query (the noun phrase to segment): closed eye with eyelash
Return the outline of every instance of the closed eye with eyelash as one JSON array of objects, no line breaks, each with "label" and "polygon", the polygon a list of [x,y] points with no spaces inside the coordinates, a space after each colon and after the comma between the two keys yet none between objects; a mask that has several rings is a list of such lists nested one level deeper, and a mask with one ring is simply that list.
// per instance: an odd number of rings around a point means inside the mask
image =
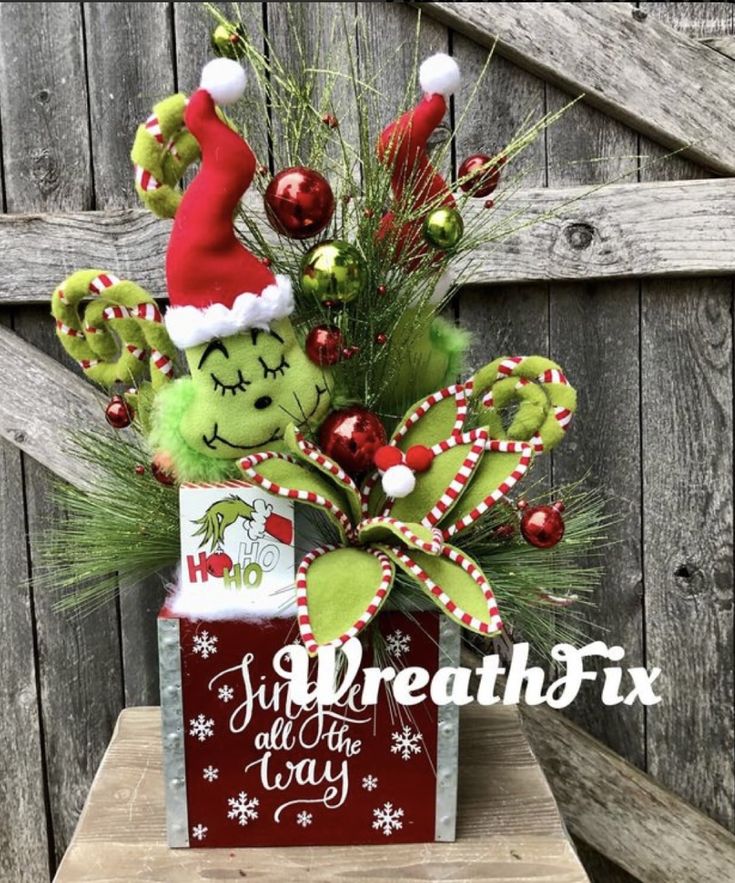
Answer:
[{"label": "closed eye with eyelash", "polygon": [[234,396],[240,391],[244,392],[251,382],[246,380],[239,369],[237,375],[238,379],[236,383],[232,384],[226,384],[219,380],[214,373],[209,374],[212,379],[215,391],[220,390],[222,396],[229,392]]},{"label": "closed eye with eyelash", "polygon": [[280,363],[275,369],[268,366],[262,357],[257,357],[264,371],[264,379],[269,377],[274,378],[279,375],[284,375],[286,370],[290,366],[286,358],[282,354]]}]

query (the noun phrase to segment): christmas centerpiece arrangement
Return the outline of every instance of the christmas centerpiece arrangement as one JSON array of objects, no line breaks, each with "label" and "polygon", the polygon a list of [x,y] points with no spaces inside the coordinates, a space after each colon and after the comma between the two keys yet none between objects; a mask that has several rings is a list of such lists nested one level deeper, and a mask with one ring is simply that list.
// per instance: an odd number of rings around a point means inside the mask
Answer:
[{"label": "christmas centerpiece arrangement", "polygon": [[[349,145],[326,88],[322,104],[284,75],[275,56],[259,53],[241,27],[222,21],[213,36],[222,56],[205,65],[199,89],[163,99],[139,128],[132,150],[135,187],[145,207],[172,224],[166,260],[167,305],[108,268],[80,270],[61,283],[51,298],[59,339],[90,380],[111,392],[105,417],[120,435],[80,434],[75,441],[94,478],[89,491],[61,490],[69,519],[56,527],[50,551],[56,578],[73,603],[96,600],[123,577],[163,573],[170,589],[159,623],[170,844],[216,846],[450,839],[454,836],[457,711],[425,696],[409,707],[395,705],[388,685],[372,708],[347,698],[326,709],[316,702],[296,709],[278,690],[280,650],[298,645],[311,657],[359,638],[365,651],[360,665],[433,671],[457,662],[460,629],[489,639],[513,628],[544,652],[556,636],[575,633],[556,618],[594,580],[594,569],[573,562],[597,543],[602,520],[594,494],[553,495],[534,501],[512,496],[535,462],[562,441],[575,412],[576,393],[560,366],[545,356],[502,355],[467,372],[468,335],[440,315],[475,247],[499,235],[490,222],[496,192],[512,161],[538,127],[501,151],[467,157],[453,186],[428,148],[460,79],[455,60],[441,53],[425,60],[418,71],[422,97],[371,141],[360,80],[354,75],[359,143]],[[273,161],[280,138],[291,162],[271,170],[256,157],[235,114],[246,89],[246,65],[270,95],[268,125]],[[191,184],[181,183],[198,162]]]}]

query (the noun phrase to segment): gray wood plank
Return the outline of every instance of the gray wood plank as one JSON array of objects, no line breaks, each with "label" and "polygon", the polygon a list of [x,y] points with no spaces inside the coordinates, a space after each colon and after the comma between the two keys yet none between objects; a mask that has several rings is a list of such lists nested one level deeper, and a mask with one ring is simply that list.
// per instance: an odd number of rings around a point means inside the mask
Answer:
[{"label": "gray wood plank", "polygon": [[[727,280],[703,279],[691,282],[642,281],[642,378],[645,602],[648,664],[660,664],[665,671],[665,701],[649,709],[647,731],[649,771],[658,780],[731,829],[735,826],[733,799],[735,791],[733,708],[733,493],[732,284]],[[643,4],[649,15],[675,26],[682,16],[694,34],[732,32],[732,10],[715,4]],[[700,177],[701,170],[678,160],[659,170],[658,177]],[[720,93],[709,89],[706,105]],[[706,744],[706,753],[696,749]]]},{"label": "gray wood plank", "polygon": [[[728,275],[735,273],[735,179],[611,185],[595,190],[587,186],[510,192],[493,212],[493,223],[516,229],[527,220],[528,227],[477,249],[465,276],[466,282],[484,286],[537,281],[637,278],[641,276],[681,276]],[[141,208],[103,212],[71,212],[63,214],[0,215],[0,304],[46,302],[55,284],[79,266],[102,266],[136,281],[156,297],[166,297],[163,264],[171,222],[160,221]],[[265,221],[261,196],[252,190],[245,204],[268,240],[276,237]],[[472,203],[463,210],[472,225],[471,213],[488,211]],[[656,168],[674,168],[678,161],[671,159]]]},{"label": "gray wood plank", "polygon": [[49,877],[49,846],[46,818],[43,746],[41,736],[34,631],[34,610],[31,590],[24,582],[28,576],[22,465],[20,452],[8,442],[0,440],[0,602],[4,611],[0,621],[0,644],[3,648],[3,676],[0,680],[0,743],[3,747],[0,757],[0,815],[5,821],[0,828],[0,878],[7,880],[43,880]]},{"label": "gray wood plank", "polygon": [[[735,873],[735,836],[649,776],[639,771],[565,717],[547,707],[521,705],[521,711],[525,730],[535,754],[541,763],[570,830],[604,854],[615,859],[636,879],[648,883],[698,883],[733,880]],[[602,883],[616,883],[621,879],[629,882],[630,878],[606,875],[591,878]]]},{"label": "gray wood plank", "polygon": [[[4,675],[0,682],[0,705],[4,710],[0,718],[0,742],[4,747],[0,760],[0,778],[4,785],[0,793],[0,818],[15,821],[0,828],[0,878],[17,881],[25,873],[37,880],[48,879],[50,872],[50,832],[48,828],[44,761],[35,652],[35,629],[31,588],[21,584],[28,576],[22,460],[20,451],[13,445],[0,439],[0,600],[4,612],[0,620],[0,643],[4,648]],[[5,210],[2,139],[2,120],[0,115],[0,212]],[[11,327],[12,315],[8,308],[0,311],[0,326]]]},{"label": "gray wood plank", "polygon": [[[731,174],[735,171],[735,132],[730,97],[735,90],[735,70],[727,58],[661,22],[660,16],[649,15],[645,3],[640,10],[627,3],[476,3],[431,2],[420,4],[424,10],[485,46],[497,39],[500,53],[574,95],[585,94],[585,101],[665,145],[677,149],[686,145],[686,155],[714,169]],[[719,88],[707,90],[707,101],[702,100],[704,84],[717,83]]]},{"label": "gray wood plank", "polygon": [[[640,534],[641,530],[639,359],[639,285],[634,282],[552,284],[550,293],[551,357],[560,362],[579,391],[579,410],[570,434],[552,457],[554,486],[576,481],[588,474],[587,485],[600,487],[609,500],[609,507],[624,518],[608,532],[614,544],[605,552],[603,582],[590,600],[596,605],[586,617],[592,624],[586,629],[590,639],[610,641],[624,646],[629,665],[643,665],[644,649]],[[636,169],[637,134],[585,104],[576,104],[546,131],[549,187],[602,185]],[[567,713],[578,724],[630,762],[645,770],[645,713],[641,705],[600,708],[599,695],[587,683]],[[581,856],[591,879],[608,883],[628,883],[631,879],[627,873],[590,847]],[[546,92],[549,113],[562,108],[570,97],[549,85]]]},{"label": "gray wood plank", "polygon": [[[137,127],[149,114],[154,104],[175,91],[172,18],[169,3],[86,3],[85,13],[92,141],[96,206],[101,209],[127,208],[138,206],[129,154]],[[158,702],[158,674],[156,617],[164,592],[160,578],[153,577],[142,581],[120,581],[119,607],[125,698],[126,705],[152,704]],[[129,276],[137,280],[137,270],[133,267]]]},{"label": "gray wood plank", "polygon": [[0,111],[3,128],[3,158],[7,211],[86,209],[92,206],[89,140],[87,134],[87,93],[85,79],[81,13],[80,5],[72,3],[2,3],[0,7]]},{"label": "gray wood plank", "polygon": [[[0,361],[9,386],[0,402],[0,435],[59,477],[78,486],[88,486],[92,478],[88,468],[70,456],[68,448],[68,432],[80,428],[110,431],[104,420],[104,397],[89,384],[58,362],[67,358],[55,338],[42,342],[50,344],[43,349],[52,352],[53,356],[30,344],[7,328],[0,326]],[[41,330],[46,331],[53,326],[40,307],[19,311],[19,321],[24,329],[28,324],[28,314],[38,321]]]},{"label": "gray wood plank", "polygon": [[[87,98],[81,6],[76,4],[3,4],[0,8],[0,111],[3,121],[3,145],[7,206],[10,211],[82,210],[90,207],[93,197],[88,130]],[[114,606],[82,618],[58,615],[51,595],[40,593],[35,598],[41,702],[54,854],[59,859],[72,833],[87,790],[110,735],[122,698],[119,633]],[[35,460],[25,457],[24,468],[31,574],[41,532],[63,513],[51,509],[51,474]],[[16,315],[15,331],[45,351],[59,353],[48,309],[29,308]],[[32,34],[33,51],[26,51],[29,41]],[[64,408],[60,390],[57,407]]]},{"label": "gray wood plank", "polygon": [[[56,860],[60,859],[73,832],[80,811],[122,704],[122,679],[118,617],[115,605],[107,605],[85,615],[58,612],[55,608],[56,599],[52,593],[37,592],[35,596],[35,613],[38,635],[38,652],[48,781]],[[53,477],[50,471],[30,457],[25,457],[25,484],[31,567],[44,531],[65,513],[52,504]],[[43,351],[61,357],[52,324],[42,308],[26,308],[16,318],[16,333]],[[56,406],[67,413],[57,419],[56,432],[82,425],[74,420],[74,409],[61,386],[56,393]]]},{"label": "gray wood plank", "polygon": [[[551,289],[551,356],[562,364],[579,391],[579,411],[568,436],[553,456],[554,485],[572,482],[589,473],[588,485],[601,487],[609,501],[609,507],[623,518],[608,532],[614,545],[605,552],[605,578],[592,599],[596,607],[589,617],[594,624],[588,628],[590,639],[611,640],[625,648],[629,665],[641,665],[644,659],[641,559],[640,422],[639,378],[639,292],[637,282],[554,284]],[[637,135],[624,126],[583,105],[576,105],[547,131],[549,185],[556,187],[603,183],[636,167]],[[597,693],[587,689],[571,708],[571,717],[631,762],[645,769],[644,711],[641,705],[609,707],[601,710]],[[549,86],[549,111],[562,106],[569,98]],[[579,162],[584,158],[604,158],[604,162]]]}]

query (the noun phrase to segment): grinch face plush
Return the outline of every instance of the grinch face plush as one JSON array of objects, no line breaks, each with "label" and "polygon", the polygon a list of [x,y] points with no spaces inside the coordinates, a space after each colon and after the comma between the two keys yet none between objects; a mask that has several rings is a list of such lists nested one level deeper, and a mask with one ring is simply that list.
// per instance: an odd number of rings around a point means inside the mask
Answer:
[{"label": "grinch face plush", "polygon": [[290,279],[272,272],[269,265],[247,249],[232,226],[240,198],[252,181],[256,166],[255,155],[242,137],[222,120],[214,103],[226,104],[241,95],[245,76],[238,63],[219,58],[204,67],[201,86],[187,102],[183,121],[201,149],[201,167],[177,205],[167,253],[166,270],[169,304],[164,320],[170,339],[185,355],[191,374],[172,383],[156,397],[150,439],[160,466],[182,481],[207,482],[238,476],[237,460],[259,451],[279,450],[289,423],[304,428],[317,425],[328,412],[332,382],[323,367],[309,360],[298,341],[289,318],[295,306]]},{"label": "grinch face plush", "polygon": [[331,386],[329,377],[308,359],[296,340],[292,326],[287,318],[272,323],[269,330],[251,329],[240,334],[213,340],[187,350],[186,357],[191,375],[189,382],[194,389],[190,403],[181,416],[181,436],[189,447],[205,456],[221,459],[231,459],[261,450],[272,450],[283,438],[288,423],[302,426],[315,425],[323,419],[329,407]]},{"label": "grinch face plush", "polygon": [[170,384],[156,398],[151,442],[163,466],[182,481],[214,481],[238,476],[237,462],[241,457],[260,451],[282,449],[286,427],[291,424],[304,428],[315,427],[326,415],[331,403],[332,381],[329,373],[309,360],[300,346],[290,321],[285,318],[273,322],[267,330],[249,329],[238,334],[217,338],[189,348],[184,352],[191,374]]}]

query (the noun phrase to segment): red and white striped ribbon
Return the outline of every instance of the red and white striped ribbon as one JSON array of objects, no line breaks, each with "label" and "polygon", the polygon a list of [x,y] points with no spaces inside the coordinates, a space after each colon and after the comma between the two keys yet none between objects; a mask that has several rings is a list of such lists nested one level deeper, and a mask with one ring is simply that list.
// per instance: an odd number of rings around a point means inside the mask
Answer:
[{"label": "red and white striped ribbon", "polygon": [[440,554],[461,567],[473,580],[481,590],[487,606],[487,620],[481,620],[461,608],[407,553],[395,549],[396,557],[414,577],[418,579],[450,615],[467,627],[484,634],[496,634],[502,629],[503,625],[493,591],[482,571],[468,558],[458,550],[450,546],[444,546]]},{"label": "red and white striped ribbon", "polygon": [[309,612],[308,593],[308,571],[313,562],[323,555],[335,550],[336,546],[324,545],[309,552],[302,560],[297,571],[296,582],[297,617],[301,636],[308,653],[313,656],[320,646],[340,646],[361,632],[377,613],[392,585],[393,579],[393,565],[388,556],[376,549],[364,549],[365,552],[377,558],[381,566],[381,578],[374,595],[367,607],[350,628],[341,635],[320,645],[314,636]]}]

